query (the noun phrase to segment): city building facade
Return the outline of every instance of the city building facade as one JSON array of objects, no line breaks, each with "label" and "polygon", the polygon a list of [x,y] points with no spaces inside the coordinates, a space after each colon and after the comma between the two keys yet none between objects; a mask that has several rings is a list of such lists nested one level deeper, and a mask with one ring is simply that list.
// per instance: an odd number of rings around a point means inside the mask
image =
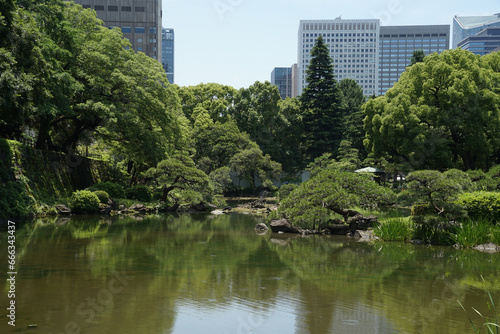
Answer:
[{"label": "city building facade", "polygon": [[414,51],[422,51],[427,55],[435,52],[440,53],[445,50],[449,49],[450,37],[450,25],[416,25],[414,26],[381,26],[379,38],[379,60],[378,75],[379,81],[377,94],[382,95],[398,81],[401,75],[411,63],[411,61]]},{"label": "city building facade", "polygon": [[282,99],[286,99],[286,97],[292,97],[292,67],[277,67],[272,70],[271,76],[271,84],[277,86],[279,90],[280,95]]},{"label": "city building facade", "polygon": [[463,49],[479,55],[484,55],[493,52],[497,51],[500,46],[500,27],[490,27],[483,30],[475,35],[466,37],[466,38],[459,42],[457,46]]},{"label": "city building facade", "polygon": [[164,69],[167,74],[168,81],[172,84],[174,83],[174,29],[170,28],[162,28],[162,64]]},{"label": "city building facade", "polygon": [[457,48],[460,42],[469,36],[473,36],[478,34],[487,28],[492,27],[500,27],[500,13],[488,16],[461,16],[455,15],[453,19],[453,44],[452,48]]},{"label": "city building facade", "polygon": [[119,27],[124,35],[131,43],[133,49],[137,52],[142,52],[154,59],[161,61],[162,57],[161,34],[161,29],[162,11],[161,0],[81,0],[75,0],[75,3],[82,5],[85,8],[89,8],[95,10],[97,17],[103,21],[105,26],[111,28]]},{"label": "city building facade", "polygon": [[376,19],[358,20],[345,20],[338,18],[334,20],[301,20],[298,35],[297,95],[301,94],[303,89],[307,86],[306,77],[306,71],[311,58],[310,54],[317,38],[321,35],[330,52],[334,67],[336,79],[339,81],[345,78],[355,79],[363,90],[365,96],[370,96],[378,92],[378,49],[379,45],[378,41],[380,29],[380,20]]}]

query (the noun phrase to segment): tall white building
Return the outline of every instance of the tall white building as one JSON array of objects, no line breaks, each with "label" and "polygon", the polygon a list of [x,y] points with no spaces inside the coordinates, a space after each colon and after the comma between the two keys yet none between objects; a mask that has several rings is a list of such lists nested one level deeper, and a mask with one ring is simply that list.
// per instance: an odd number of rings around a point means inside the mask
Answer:
[{"label": "tall white building", "polygon": [[334,20],[301,20],[298,35],[298,57],[297,92],[299,96],[307,85],[306,78],[306,71],[311,58],[310,54],[317,38],[321,35],[330,52],[334,66],[335,78],[339,81],[345,78],[351,78],[357,81],[366,96],[370,96],[378,93],[378,73],[379,51],[380,19],[367,19],[345,20],[338,18]]}]

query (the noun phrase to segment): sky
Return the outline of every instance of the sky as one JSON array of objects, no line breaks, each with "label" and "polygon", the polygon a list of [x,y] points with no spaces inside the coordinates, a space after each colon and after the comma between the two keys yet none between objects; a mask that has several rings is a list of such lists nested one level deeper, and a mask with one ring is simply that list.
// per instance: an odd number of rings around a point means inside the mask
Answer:
[{"label": "sky", "polygon": [[276,67],[290,67],[297,62],[297,39],[300,20],[313,19],[334,19],[340,16],[344,19],[380,19],[383,26],[398,25],[450,24],[451,28],[454,15],[464,16],[491,15],[500,12],[500,0],[354,0],[349,1],[329,0],[163,0],[163,27],[175,29],[175,83],[181,86],[188,86],[212,82],[232,86],[237,89],[250,86],[257,81],[270,81],[271,72]]}]

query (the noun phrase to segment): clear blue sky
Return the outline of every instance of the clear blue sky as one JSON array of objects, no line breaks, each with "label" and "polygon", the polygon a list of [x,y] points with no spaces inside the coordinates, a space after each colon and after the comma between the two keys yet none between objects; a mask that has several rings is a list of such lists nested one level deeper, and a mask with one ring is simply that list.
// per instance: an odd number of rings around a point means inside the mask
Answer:
[{"label": "clear blue sky", "polygon": [[175,28],[175,83],[184,86],[213,82],[232,86],[236,88],[247,87],[257,81],[270,80],[270,74],[274,67],[288,67],[297,61],[297,36],[300,19],[334,19],[340,15],[344,19],[365,19],[380,18],[383,25],[448,24],[452,26],[453,16],[490,15],[500,12],[500,0],[349,0],[340,1],[336,0],[163,0],[163,27]]}]

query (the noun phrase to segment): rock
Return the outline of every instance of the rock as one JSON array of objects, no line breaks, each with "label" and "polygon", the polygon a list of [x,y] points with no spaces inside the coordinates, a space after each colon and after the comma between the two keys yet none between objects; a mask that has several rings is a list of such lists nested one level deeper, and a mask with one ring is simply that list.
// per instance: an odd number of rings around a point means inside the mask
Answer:
[{"label": "rock", "polygon": [[262,223],[258,223],[254,228],[255,231],[259,234],[265,234],[269,229],[266,224]]},{"label": "rock", "polygon": [[110,205],[100,204],[99,213],[102,214],[110,214],[112,210],[112,207]]},{"label": "rock", "polygon": [[69,208],[62,204],[58,204],[60,205],[56,205],[55,208],[57,210],[58,214],[63,215],[69,215],[71,214],[71,210]]},{"label": "rock", "polygon": [[376,237],[373,231],[374,230],[356,230],[354,236],[357,240],[359,242],[369,242],[374,240],[378,240],[378,237]]},{"label": "rock", "polygon": [[273,220],[270,224],[270,225],[272,232],[277,233],[281,232],[286,233],[300,233],[300,231],[296,228],[286,219],[282,219],[278,220]]},{"label": "rock", "polygon": [[419,245],[423,245],[425,242],[423,240],[417,239],[414,239],[410,240],[410,243]]},{"label": "rock", "polygon": [[498,245],[491,243],[487,244],[485,244],[479,245],[473,248],[475,249],[482,252],[487,253],[495,253],[500,252],[500,248]]},{"label": "rock", "polygon": [[210,214],[217,215],[222,215],[226,213],[222,210],[214,210],[210,212],[212,213]]},{"label": "rock", "polygon": [[378,221],[376,216],[367,216],[367,217],[360,214],[357,215],[352,217],[350,217],[347,221],[351,233],[355,233],[356,230],[366,230],[371,227],[375,227],[374,226]]},{"label": "rock", "polygon": [[334,225],[329,225],[327,228],[329,231],[331,235],[347,235],[350,229],[348,225],[344,224],[332,224]]},{"label": "rock", "polygon": [[191,209],[193,209],[199,212],[205,212],[217,209],[217,207],[216,206],[212,204],[208,204],[204,202],[197,204],[192,206]]},{"label": "rock", "polygon": [[139,212],[140,213],[144,213],[148,212],[148,208],[143,204],[142,204],[138,203],[140,204],[135,204],[131,206],[128,210],[131,211]]}]

